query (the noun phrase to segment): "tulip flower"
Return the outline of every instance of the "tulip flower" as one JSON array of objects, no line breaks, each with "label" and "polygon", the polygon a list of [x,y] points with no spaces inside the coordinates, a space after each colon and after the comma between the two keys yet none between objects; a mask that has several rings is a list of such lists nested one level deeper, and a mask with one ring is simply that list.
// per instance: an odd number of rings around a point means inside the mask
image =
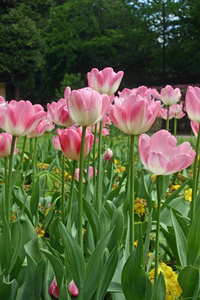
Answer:
[{"label": "tulip flower", "polygon": [[[200,124],[200,89],[199,87],[195,87],[189,86],[186,93],[185,102],[185,107],[184,109],[187,113],[191,121],[195,122],[191,124],[193,129],[197,132],[197,126],[195,126],[195,123],[196,123]],[[198,181],[197,171],[198,167],[198,158],[200,139],[200,131],[198,130],[197,140],[196,145],[196,154],[194,166],[193,175],[193,189],[192,193],[191,214],[191,222],[193,222],[196,210],[197,193]]]},{"label": "tulip flower", "polygon": [[145,98],[149,101],[150,101],[154,98],[155,99],[159,99],[160,97],[160,95],[156,89],[147,88],[146,86],[140,86],[140,87],[132,89],[131,91],[138,97],[141,96],[139,97]]},{"label": "tulip flower", "polygon": [[[93,172],[94,174],[93,169],[93,168],[91,165],[89,168],[89,178],[90,180],[93,176]],[[75,172],[75,178],[78,182],[79,180],[79,168],[77,168]],[[95,174],[97,174],[97,169],[95,169]],[[83,182],[85,182],[85,178],[83,176]],[[87,169],[85,169],[85,173],[87,173]]]},{"label": "tulip flower", "polygon": [[[65,129],[57,129],[57,131],[62,151],[66,157],[73,160],[78,161],[80,160],[81,143],[82,133],[82,127],[80,127],[76,128],[72,126]],[[94,136],[93,135],[89,129],[86,129],[85,141],[84,146],[84,157],[88,154],[92,146],[94,140]]]},{"label": "tulip flower", "polygon": [[[166,108],[161,108],[158,113],[158,117],[160,117],[165,120],[167,120],[167,116],[168,112]],[[169,109],[169,117],[168,115],[169,119],[170,121],[174,116],[174,112],[170,109],[171,107]]]},{"label": "tulip flower", "polygon": [[65,88],[64,95],[65,101],[67,99],[71,92],[71,88],[68,86]]},{"label": "tulip flower", "polygon": [[199,127],[199,123],[193,122],[195,121],[190,121],[190,124],[193,132],[196,137],[198,137]]},{"label": "tulip flower", "polygon": [[[0,158],[4,158],[10,155],[11,149],[12,139],[12,135],[11,135],[7,133],[0,133]],[[18,153],[18,149],[15,148],[14,153],[15,154],[17,154]],[[16,142],[18,141],[15,141],[15,145],[16,147]]]},{"label": "tulip flower", "polygon": [[46,114],[42,106],[38,104],[34,105],[29,101],[20,100],[19,102],[12,100],[7,105],[7,109],[3,119],[2,127],[4,131],[14,136],[25,136],[32,132],[37,126],[41,120]]},{"label": "tulip flower", "polygon": [[120,84],[124,73],[123,71],[119,71],[118,73],[115,73],[111,67],[107,67],[100,71],[98,69],[94,68],[89,72],[87,74],[88,82],[88,86],[94,90],[98,91],[101,94],[106,94],[110,96],[116,92],[119,87]]},{"label": "tulip flower", "polygon": [[111,160],[112,156],[113,158],[113,153],[111,149],[106,149],[105,153],[103,155],[103,159],[108,161]]},{"label": "tulip flower", "polygon": [[130,94],[127,98],[115,97],[115,103],[111,107],[109,113],[110,120],[122,131],[128,134],[133,135],[138,135],[147,131],[148,131],[153,124],[156,118],[161,105],[160,101],[155,101],[153,100],[150,102],[145,98],[138,99],[134,94]]},{"label": "tulip flower", "polygon": [[55,296],[53,297],[58,299],[60,294],[57,283],[55,276],[50,286],[49,290],[49,294]]},{"label": "tulip flower", "polygon": [[78,289],[75,284],[73,280],[72,280],[69,285],[69,292],[70,292],[72,296],[77,297],[78,297]]},{"label": "tulip flower", "polygon": [[162,102],[166,105],[168,105],[170,106],[177,103],[180,99],[181,97],[181,93],[179,88],[175,88],[175,89],[170,85],[166,85],[165,88],[161,89],[161,93],[160,98]]},{"label": "tulip flower", "polygon": [[44,119],[46,121],[47,125],[46,132],[50,132],[55,128],[55,124],[52,122],[51,117],[49,113],[48,111]]},{"label": "tulip flower", "polygon": [[48,125],[45,119],[44,119],[42,120],[41,120],[37,127],[34,129],[36,130],[34,130],[27,135],[28,138],[32,138],[42,136],[46,131]]},{"label": "tulip flower", "polygon": [[151,138],[147,134],[142,134],[139,138],[139,150],[140,158],[142,162],[149,171],[156,175],[167,175],[175,173],[180,171],[190,166],[194,161],[195,156],[195,152],[191,147],[189,142],[185,142],[182,144],[176,147],[177,141],[175,137],[171,135],[168,131],[164,130],[160,130],[154,134]]},{"label": "tulip flower", "polygon": [[55,150],[59,151],[63,151],[62,150],[60,143],[59,136],[55,137],[53,135],[53,145],[55,149]]},{"label": "tulip flower", "polygon": [[1,98],[0,96],[0,128],[2,125],[5,113],[7,109],[7,104],[2,96]]},{"label": "tulip flower", "polygon": [[182,110],[182,103],[180,104],[175,104],[171,106],[170,107],[170,111],[174,112],[174,118],[179,119],[183,118],[185,115],[185,114]]},{"label": "tulip flower", "polygon": [[197,123],[200,123],[200,89],[199,87],[195,87],[189,86],[186,93],[185,102],[185,107],[184,109],[187,113],[189,118],[193,121]]},{"label": "tulip flower", "polygon": [[96,91],[95,91],[90,88],[83,88],[81,89],[72,91],[67,99],[67,102],[69,113],[74,122],[81,126],[87,127],[91,125],[95,124],[102,120],[106,114],[109,108],[110,104],[110,100],[108,95],[104,94],[105,95],[101,95]]},{"label": "tulip flower", "polygon": [[47,107],[47,109],[51,117],[52,122],[59,126],[62,126],[67,127],[71,126],[76,123],[71,119],[68,109],[66,100],[63,98],[62,98],[57,101],[59,102],[52,102],[50,105],[48,102]]}]

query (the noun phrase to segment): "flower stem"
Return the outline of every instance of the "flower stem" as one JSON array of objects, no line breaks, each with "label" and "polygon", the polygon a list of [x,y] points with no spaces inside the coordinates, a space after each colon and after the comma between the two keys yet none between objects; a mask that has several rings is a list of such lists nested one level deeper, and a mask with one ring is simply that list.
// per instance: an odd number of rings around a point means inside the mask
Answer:
[{"label": "flower stem", "polygon": [[35,137],[35,142],[33,154],[33,165],[32,176],[32,180],[34,186],[35,176],[35,171],[36,157],[37,142],[37,137]]},{"label": "flower stem", "polygon": [[64,207],[65,199],[65,157],[63,153],[62,154],[62,195],[61,199],[62,203],[61,203],[62,219],[63,224],[65,220],[65,205]]},{"label": "flower stem", "polygon": [[[99,214],[102,202],[101,196],[102,186],[101,178],[102,164],[101,148],[102,138],[102,133],[103,121],[100,121],[99,137],[98,146],[98,164],[97,181],[97,191],[95,205],[95,209],[98,214]],[[93,171],[95,175],[95,168]]]},{"label": "flower stem", "polygon": [[[96,152],[96,145],[97,131],[97,124],[95,124],[94,140],[93,147],[93,170],[95,173],[96,164],[96,160],[95,156]],[[93,184],[95,187],[96,180],[96,176],[93,176]]]},{"label": "flower stem", "polygon": [[[22,149],[20,161],[17,166],[17,170],[16,168],[15,173],[13,177],[12,184],[12,190],[14,186],[18,176],[19,176],[20,172],[20,169],[23,163],[25,149],[27,136],[24,136],[23,146]],[[23,174],[23,169],[22,172]]]},{"label": "flower stem", "polygon": [[177,118],[175,116],[174,121],[174,135],[176,138],[177,130]]},{"label": "flower stem", "polygon": [[131,254],[134,249],[134,211],[134,205],[135,201],[134,188],[134,140],[135,136],[134,135],[130,135],[130,173],[129,171],[130,177],[129,183],[130,185],[130,252]]},{"label": "flower stem", "polygon": [[75,180],[75,173],[77,161],[76,162],[74,159],[73,164],[72,178],[71,185],[69,199],[68,215],[67,226],[68,229],[71,230],[71,224],[72,208],[72,203],[73,195]]},{"label": "flower stem", "polygon": [[197,191],[198,185],[198,178],[197,174],[198,160],[199,147],[200,141],[200,130],[199,130],[197,138],[196,147],[196,154],[194,163],[193,178],[193,185],[192,194],[191,211],[191,225],[193,221],[195,216],[196,204]]},{"label": "flower stem", "polygon": [[83,198],[82,200],[83,192],[83,176],[84,150],[85,136],[86,130],[86,126],[83,126],[82,131],[81,149],[80,156],[80,160],[79,177],[79,193],[78,210],[78,241],[79,245],[83,251],[83,241],[82,224],[83,204]]},{"label": "flower stem", "polygon": [[166,130],[169,131],[169,110],[170,106],[168,104],[167,106],[167,115],[166,126]]},{"label": "flower stem", "polygon": [[22,187],[25,183],[26,181],[27,174],[29,170],[30,163],[32,159],[32,146],[33,138],[30,138],[30,146],[29,157],[25,173],[22,183]]},{"label": "flower stem", "polygon": [[155,287],[158,277],[158,267],[159,249],[159,242],[160,224],[160,218],[161,202],[160,191],[159,186],[160,176],[156,176],[156,180],[157,196],[157,217],[156,234],[156,241],[155,258],[155,270],[154,281],[154,285]]},{"label": "flower stem", "polygon": [[9,223],[11,216],[12,200],[11,195],[11,191],[12,173],[13,162],[14,150],[15,146],[16,136],[13,136],[12,139],[11,150],[10,154],[9,171],[8,175],[7,190],[6,195],[7,193],[6,210],[6,214],[7,220]]}]

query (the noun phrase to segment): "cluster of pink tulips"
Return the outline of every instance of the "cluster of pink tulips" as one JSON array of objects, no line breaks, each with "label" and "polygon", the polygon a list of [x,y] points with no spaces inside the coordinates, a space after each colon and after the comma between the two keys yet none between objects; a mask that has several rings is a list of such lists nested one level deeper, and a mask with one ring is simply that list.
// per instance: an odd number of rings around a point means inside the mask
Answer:
[{"label": "cluster of pink tulips", "polygon": [[[71,228],[72,202],[72,195],[74,179],[78,180],[79,187],[77,231],[77,239],[81,250],[83,251],[83,232],[82,228],[83,206],[83,192],[84,174],[88,174],[89,179],[93,178],[95,193],[93,206],[98,215],[102,207],[101,179],[102,167],[101,157],[107,161],[111,160],[113,154],[111,149],[107,149],[102,157],[101,153],[102,135],[110,134],[105,125],[111,122],[123,132],[129,135],[129,165],[128,180],[130,192],[129,214],[130,220],[129,254],[133,253],[135,240],[134,231],[134,211],[135,193],[134,180],[135,176],[134,161],[135,137],[139,136],[138,146],[140,158],[144,168],[157,175],[158,197],[156,240],[155,283],[158,279],[158,252],[161,200],[159,196],[159,178],[178,172],[192,165],[195,159],[194,170],[191,218],[192,221],[195,215],[198,184],[197,168],[200,137],[199,131],[200,115],[200,88],[188,86],[184,109],[191,121],[191,127],[197,137],[197,147],[195,152],[188,141],[177,147],[177,140],[169,131],[169,120],[174,117],[176,119],[183,118],[185,114],[182,109],[182,103],[177,104],[181,97],[180,89],[174,89],[168,85],[162,89],[160,94],[155,90],[143,86],[133,89],[125,89],[116,95],[123,77],[123,71],[115,73],[112,68],[106,68],[101,71],[93,69],[87,74],[88,82],[88,87],[71,91],[70,87],[66,87],[63,98],[58,101],[47,105],[47,113],[40,104],[33,105],[30,101],[21,100],[18,102],[14,100],[7,102],[0,96],[0,126],[4,132],[0,134],[0,158],[10,157],[9,174],[6,184],[6,219],[10,222],[12,210],[12,193],[11,189],[12,175],[12,163],[13,155],[17,153],[16,144],[18,136],[36,138],[53,129],[57,124],[57,137],[53,137],[53,143],[55,150],[62,151],[63,171],[64,177],[65,158],[73,161],[73,172],[69,202],[69,212],[65,208],[65,199],[64,180],[62,184],[62,222],[67,228]],[[146,133],[153,125],[157,117],[161,117],[167,120],[166,130],[159,130],[150,137]],[[94,147],[92,166],[84,170],[84,159]],[[48,292],[56,298],[60,297],[55,278]],[[72,295],[78,297],[78,289],[72,280],[69,288]],[[98,162],[95,161],[95,146],[98,142]],[[79,168],[76,167],[79,162]],[[35,181],[33,177],[33,185]]]}]

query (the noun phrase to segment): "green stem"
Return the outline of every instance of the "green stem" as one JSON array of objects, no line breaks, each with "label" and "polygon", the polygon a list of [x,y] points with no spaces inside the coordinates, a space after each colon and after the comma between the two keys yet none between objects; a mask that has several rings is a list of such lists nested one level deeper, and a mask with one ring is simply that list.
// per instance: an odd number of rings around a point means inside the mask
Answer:
[{"label": "green stem", "polygon": [[83,206],[83,197],[82,199],[83,193],[83,175],[84,157],[84,148],[85,138],[86,128],[84,125],[82,128],[82,135],[81,146],[80,159],[79,178],[79,192],[78,211],[78,241],[79,245],[83,251],[83,241],[82,224]]},{"label": "green stem", "polygon": [[157,116],[156,121],[156,127],[155,131],[157,132],[158,131],[159,119]]},{"label": "green stem", "polygon": [[[26,143],[27,136],[24,136],[23,146],[22,149],[20,161],[15,172],[14,177],[13,175],[12,186],[12,190],[16,182],[17,178],[18,177],[20,173],[20,169],[23,164],[24,155]],[[23,175],[23,168],[21,172]]]},{"label": "green stem", "polygon": [[72,209],[72,203],[73,195],[75,180],[75,173],[76,169],[77,161],[76,162],[74,159],[73,164],[72,178],[71,185],[69,199],[69,205],[68,209],[69,209],[68,214],[67,229],[68,227],[70,231],[71,229],[71,225]]},{"label": "green stem", "polygon": [[134,135],[130,135],[130,173],[129,171],[130,177],[129,183],[130,185],[130,253],[132,253],[134,249],[134,239],[135,241],[134,234],[134,205],[135,201],[134,188],[134,140],[135,136]]},{"label": "green stem", "polygon": [[62,217],[62,221],[64,224],[65,218],[65,204],[64,206],[65,200],[65,157],[63,153],[62,155],[62,195],[61,200],[62,198],[61,202],[62,201],[61,205]]},{"label": "green stem", "polygon": [[8,157],[5,157],[5,191],[7,191],[7,186],[8,178],[7,174],[9,173],[7,173],[8,163]]},{"label": "green stem", "polygon": [[174,121],[174,135],[176,138],[177,130],[177,118],[175,116]]},{"label": "green stem", "polygon": [[154,285],[155,287],[158,277],[158,270],[159,252],[159,242],[160,224],[160,218],[161,202],[160,191],[159,186],[160,176],[156,176],[156,180],[157,196],[157,217],[156,234],[156,241],[155,258],[155,270],[154,281]]},{"label": "green stem", "polygon": [[26,170],[25,173],[22,183],[22,187],[24,185],[26,180],[27,174],[29,170],[30,162],[32,158],[32,150],[33,152],[32,146],[33,138],[30,138],[30,144],[29,157]]},{"label": "green stem", "polygon": [[167,106],[167,115],[166,126],[166,130],[169,131],[169,110],[170,106],[168,104]]},{"label": "green stem", "polygon": [[[102,160],[101,151],[102,137],[102,133],[103,121],[100,121],[99,137],[98,146],[98,164],[97,181],[97,192],[95,202],[95,209],[98,214],[99,214],[101,206],[102,198],[101,200],[102,188],[101,176],[102,168]],[[95,175],[95,170],[93,170],[93,171]]]},{"label": "green stem", "polygon": [[193,185],[192,194],[191,211],[191,225],[193,221],[195,216],[196,204],[197,191],[198,185],[198,178],[197,174],[198,160],[199,147],[200,141],[200,131],[199,129],[198,133],[196,145],[196,154],[194,163],[193,178]]},{"label": "green stem", "polygon": [[12,200],[11,195],[11,191],[12,175],[13,160],[14,152],[16,137],[17,136],[13,136],[12,139],[11,150],[10,155],[9,170],[8,177],[7,188],[6,195],[7,193],[6,210],[6,214],[7,220],[9,223],[11,216]]},{"label": "green stem", "polygon": [[36,157],[37,142],[37,137],[35,137],[35,141],[33,155],[33,165],[32,176],[32,180],[34,186],[35,178],[35,171]]},{"label": "green stem", "polygon": [[93,184],[95,187],[96,179],[95,172],[96,164],[96,160],[95,156],[96,152],[96,146],[97,130],[97,124],[95,124],[94,140],[93,147],[93,173],[94,171],[93,180]]}]

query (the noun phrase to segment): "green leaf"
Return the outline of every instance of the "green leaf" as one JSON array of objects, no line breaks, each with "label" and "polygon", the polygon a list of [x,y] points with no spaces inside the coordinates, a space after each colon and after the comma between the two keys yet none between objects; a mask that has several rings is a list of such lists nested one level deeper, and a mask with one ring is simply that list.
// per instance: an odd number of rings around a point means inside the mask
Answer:
[{"label": "green leaf", "polygon": [[59,198],[59,196],[51,205],[49,210],[46,216],[45,217],[42,227],[42,229],[46,230],[50,224],[52,220],[55,213],[55,210],[54,209]]},{"label": "green leaf", "polygon": [[196,268],[192,266],[187,266],[183,269],[182,269],[178,277],[178,281],[182,289],[183,293],[184,299],[191,299],[195,300],[199,298],[195,297],[197,298],[193,298],[193,297],[196,292],[197,288],[199,293],[199,280],[200,278],[199,273],[199,269]]},{"label": "green leaf", "polygon": [[60,290],[61,285],[63,278],[63,266],[57,258],[49,251],[45,249],[41,249],[42,253],[43,252],[50,262],[52,266],[56,277],[58,288]]},{"label": "green leaf", "polygon": [[84,284],[85,278],[85,263],[83,254],[81,249],[77,242],[68,231],[62,222],[61,224],[60,222],[60,227],[62,235],[62,238],[65,249],[66,257],[68,265],[72,278],[74,281],[78,289],[82,289]]},{"label": "green leaf", "polygon": [[32,214],[35,215],[38,213],[38,207],[40,195],[40,190],[39,177],[36,182],[35,182],[33,186],[33,190],[31,195],[30,204],[30,209]]},{"label": "green leaf", "polygon": [[171,213],[172,223],[174,228],[176,240],[177,248],[180,261],[182,268],[183,268],[187,265],[186,248],[186,242],[187,244],[186,238],[172,210],[170,211]]},{"label": "green leaf", "polygon": [[121,240],[123,235],[124,229],[124,216],[122,206],[120,206],[120,207],[116,209],[113,216],[110,227],[113,228],[114,226],[114,229],[112,233],[111,237],[107,246],[110,252],[111,252],[114,247],[118,244],[119,241],[119,244]]},{"label": "green leaf", "polygon": [[4,277],[5,276],[1,275],[0,280],[0,299],[4,300],[8,299],[11,300],[15,300],[17,295],[18,288],[18,284],[16,280],[14,279],[10,282],[6,282]]},{"label": "green leaf", "polygon": [[4,218],[3,231],[2,229],[1,245],[0,250],[1,266],[2,270],[6,270],[7,273],[8,271],[12,257],[13,253],[12,249],[11,236],[9,226],[6,217]]},{"label": "green leaf", "polygon": [[145,300],[146,280],[146,274],[144,268],[142,267],[143,263],[143,251],[142,234],[141,225],[139,235],[138,244],[136,248],[129,257],[126,262],[122,271],[121,281],[122,287],[123,292],[127,300]]},{"label": "green leaf", "polygon": [[153,290],[153,294],[151,300],[165,300],[166,298],[166,288],[163,274],[162,273],[161,271],[157,281],[156,285]]},{"label": "green leaf", "polygon": [[99,218],[96,212],[92,206],[84,199],[83,200],[83,208],[87,218],[90,224],[91,228],[93,232],[94,239],[95,245],[99,240],[101,232],[101,228]]},{"label": "green leaf", "polygon": [[111,229],[100,241],[89,259],[86,268],[86,273],[84,285],[84,289],[83,293],[84,295],[84,299],[91,299],[92,296],[97,288],[99,282],[102,269],[102,258],[105,248],[107,245],[112,233],[113,229]]},{"label": "green leaf", "polygon": [[[196,267],[198,267],[200,266],[200,262],[198,261],[200,254],[200,210],[199,208],[195,216],[195,219],[194,219],[189,231],[187,239],[187,261],[188,265],[192,265]],[[195,264],[198,262],[198,265]]]},{"label": "green leaf", "polygon": [[104,299],[106,292],[115,272],[118,261],[118,246],[116,246],[111,253],[103,268],[102,272],[96,293],[95,294],[95,298],[93,299],[99,300]]}]

